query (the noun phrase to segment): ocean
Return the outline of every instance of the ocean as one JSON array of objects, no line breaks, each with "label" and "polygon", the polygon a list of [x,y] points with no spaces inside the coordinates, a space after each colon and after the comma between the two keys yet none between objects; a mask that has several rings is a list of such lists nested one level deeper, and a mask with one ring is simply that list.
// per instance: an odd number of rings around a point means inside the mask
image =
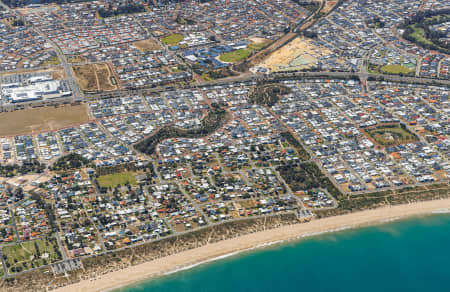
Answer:
[{"label": "ocean", "polygon": [[117,290],[121,292],[172,292],[188,292],[215,291],[219,292],[286,291],[342,292],[363,291],[397,291],[450,291],[450,214],[441,214],[417,218],[391,222],[380,225],[347,230],[315,236],[295,242],[284,243],[246,252],[162,277]]}]

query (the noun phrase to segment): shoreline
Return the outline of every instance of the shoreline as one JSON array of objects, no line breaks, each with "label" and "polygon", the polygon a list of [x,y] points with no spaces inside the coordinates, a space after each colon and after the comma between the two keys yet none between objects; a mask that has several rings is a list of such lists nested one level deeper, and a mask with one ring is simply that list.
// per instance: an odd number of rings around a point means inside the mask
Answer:
[{"label": "shoreline", "polygon": [[157,259],[103,275],[93,280],[85,280],[53,290],[58,292],[87,291],[111,291],[133,285],[159,277],[195,267],[203,264],[233,256],[244,252],[290,241],[295,241],[310,237],[333,232],[373,225],[382,224],[414,216],[440,214],[449,213],[450,205],[450,199],[436,200],[385,207],[321,219],[316,219],[306,223],[300,223],[249,234],[234,238],[224,240]]}]

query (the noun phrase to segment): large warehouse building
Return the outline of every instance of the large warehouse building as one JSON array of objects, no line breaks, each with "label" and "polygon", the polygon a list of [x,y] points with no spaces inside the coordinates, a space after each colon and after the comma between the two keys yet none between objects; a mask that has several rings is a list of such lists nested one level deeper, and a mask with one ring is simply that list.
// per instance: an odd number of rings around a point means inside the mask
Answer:
[{"label": "large warehouse building", "polygon": [[41,73],[37,74],[24,74],[5,76],[2,78],[1,91],[2,98],[7,102],[12,103],[17,103],[38,100],[42,100],[62,97],[65,96],[70,96],[72,93],[66,81],[53,79],[50,73]]}]

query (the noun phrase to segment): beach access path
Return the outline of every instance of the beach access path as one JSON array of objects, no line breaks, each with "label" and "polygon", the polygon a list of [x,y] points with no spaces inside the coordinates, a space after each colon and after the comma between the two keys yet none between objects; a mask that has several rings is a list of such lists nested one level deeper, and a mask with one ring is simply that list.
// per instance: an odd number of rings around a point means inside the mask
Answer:
[{"label": "beach access path", "polygon": [[106,274],[90,280],[83,280],[77,283],[54,290],[58,292],[81,291],[103,291],[117,288],[156,277],[197,264],[266,245],[272,243],[299,239],[317,234],[345,229],[377,224],[405,217],[425,215],[437,211],[450,209],[450,199],[442,199],[381,208],[321,219],[313,220],[309,222],[290,225],[246,235],[236,238],[225,240],[175,254]]}]

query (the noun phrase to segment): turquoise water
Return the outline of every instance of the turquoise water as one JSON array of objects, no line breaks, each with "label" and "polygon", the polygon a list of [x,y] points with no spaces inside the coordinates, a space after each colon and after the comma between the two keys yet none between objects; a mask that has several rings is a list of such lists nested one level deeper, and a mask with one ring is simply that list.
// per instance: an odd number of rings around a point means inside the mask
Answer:
[{"label": "turquoise water", "polygon": [[240,292],[259,291],[329,291],[337,292],[368,291],[421,291],[450,291],[450,215],[437,215],[395,222],[382,225],[327,234],[293,243],[285,244],[245,253],[176,273],[131,287],[119,290],[128,292],[175,291],[179,292],[224,291]]}]

